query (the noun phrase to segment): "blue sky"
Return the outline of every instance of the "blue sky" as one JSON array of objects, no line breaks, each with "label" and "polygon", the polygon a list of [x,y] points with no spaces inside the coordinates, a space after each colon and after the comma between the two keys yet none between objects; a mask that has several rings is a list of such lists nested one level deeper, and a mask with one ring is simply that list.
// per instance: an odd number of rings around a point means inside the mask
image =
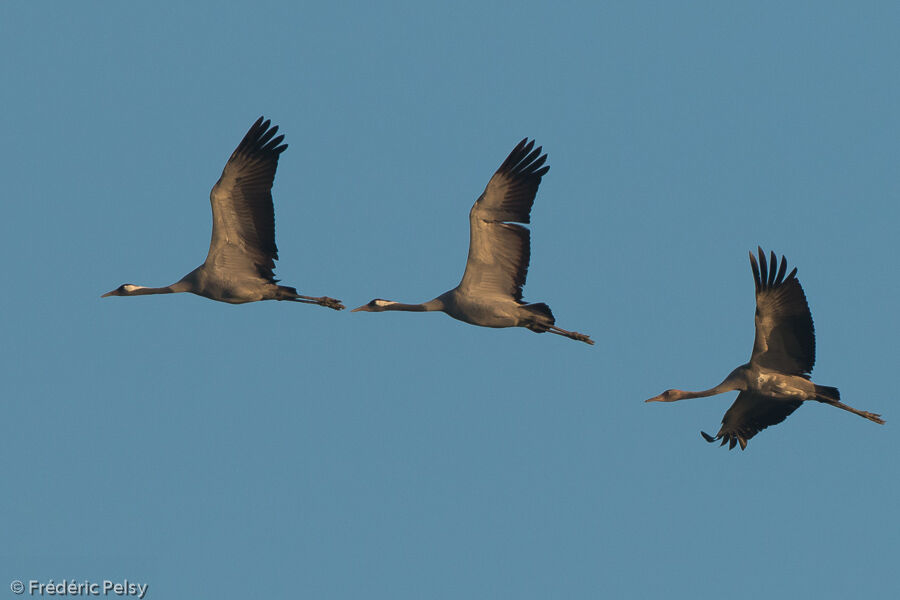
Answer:
[{"label": "blue sky", "polygon": [[[4,3],[0,10],[3,200],[2,382],[0,532],[0,598],[11,580],[122,580],[149,583],[148,598],[690,598],[714,592],[734,598],[888,596],[900,592],[900,492],[896,438],[897,274],[900,11],[895,3],[508,3],[309,5],[277,1],[241,6],[206,3],[151,8],[127,3]],[[544,146],[550,166],[532,211],[532,256],[524,299],[549,303],[561,327],[592,334],[595,347],[548,335],[471,327],[439,314],[354,314],[279,302],[232,306],[189,295],[99,299],[121,283],[167,286],[203,262],[210,238],[209,191],[245,130],[262,114],[280,126],[287,142],[274,185],[280,278],[306,295],[333,295],[352,308],[377,297],[406,302],[425,301],[457,285],[467,256],[469,208],[509,150],[526,135]],[[753,439],[744,453],[705,444],[698,431],[714,431],[735,394],[657,406],[642,401],[668,388],[707,389],[748,358],[753,340],[753,283],[746,252],[758,245],[786,255],[807,292],[819,341],[814,381],[839,387],[847,404],[885,415],[884,428],[825,405],[808,405]]]}]

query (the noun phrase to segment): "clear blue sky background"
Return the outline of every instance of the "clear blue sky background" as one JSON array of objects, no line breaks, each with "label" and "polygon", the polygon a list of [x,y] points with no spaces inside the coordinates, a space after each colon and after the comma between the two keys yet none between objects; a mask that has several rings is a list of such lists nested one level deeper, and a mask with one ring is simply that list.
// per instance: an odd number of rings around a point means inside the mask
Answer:
[{"label": "clear blue sky background", "polygon": [[[251,4],[3,3],[0,7],[0,96],[3,266],[0,449],[0,598],[11,597],[8,580],[119,579],[150,583],[150,599],[243,598],[389,599],[698,597],[874,598],[900,593],[900,479],[897,466],[898,206],[900,7],[895,3],[473,3],[307,4],[280,1]],[[550,165],[533,210],[531,265],[524,298],[549,303],[562,327],[593,334],[595,347],[521,329],[474,328],[439,314],[354,314],[274,301],[236,307],[189,295],[99,299],[118,284],[168,285],[203,262],[210,237],[209,191],[246,128],[261,114],[280,126],[290,146],[281,159],[274,189],[281,279],[306,294],[338,296],[351,308],[377,297],[419,303],[457,285],[467,253],[469,208],[509,150],[525,135],[545,146]],[[808,295],[819,338],[815,381],[839,387],[847,403],[885,415],[886,427],[822,405],[805,405],[785,422],[758,435],[743,453],[704,444],[699,429],[714,432],[735,394],[668,405],[642,403],[666,388],[704,389],[747,360],[752,346],[754,297],[747,252],[758,244],[788,256]]]}]

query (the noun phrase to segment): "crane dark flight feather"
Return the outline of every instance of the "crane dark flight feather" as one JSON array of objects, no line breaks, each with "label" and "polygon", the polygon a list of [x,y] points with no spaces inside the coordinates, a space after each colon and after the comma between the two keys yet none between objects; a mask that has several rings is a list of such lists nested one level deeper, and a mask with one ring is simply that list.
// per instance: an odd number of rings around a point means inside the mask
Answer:
[{"label": "crane dark flight feather", "polygon": [[721,428],[714,438],[701,431],[702,436],[709,442],[721,439],[724,446],[725,442],[730,442],[730,448],[734,447],[736,442],[740,443],[741,448],[745,449],[749,439],[767,427],[781,423],[801,405],[802,401],[790,401],[771,398],[754,392],[745,390],[740,392],[736,400],[724,415]]},{"label": "crane dark flight feather", "polygon": [[484,191],[475,204],[470,215],[475,215],[486,221],[506,221],[530,224],[530,213],[541,179],[549,170],[549,166],[543,166],[547,159],[547,154],[541,155],[542,147],[538,147],[533,150],[534,140],[529,142],[526,137],[511,152],[492,177]]},{"label": "crane dark flight feather", "polygon": [[260,117],[249,130],[229,159],[220,178],[211,190],[210,199],[213,215],[213,228],[207,263],[235,268],[241,263],[250,263],[259,276],[270,281],[274,280],[274,261],[278,258],[274,226],[274,209],[271,192],[280,154],[287,148],[287,144],[281,144],[285,136],[274,137],[279,127],[268,128],[271,122]]},{"label": "crane dark flight feather", "polygon": [[531,210],[541,179],[549,170],[549,166],[543,166],[548,155],[541,155],[541,146],[533,150],[534,142],[525,138],[516,146],[492,177],[483,193],[470,210],[470,243],[466,269],[459,287],[463,293],[472,294],[500,293],[513,296],[517,302],[521,300],[530,259],[530,233],[528,229],[510,222],[529,223]]},{"label": "crane dark flight feather", "polygon": [[809,377],[815,362],[815,335],[813,321],[804,292],[796,276],[796,268],[785,277],[786,261],[783,256],[779,267],[775,254],[771,253],[768,277],[765,253],[759,248],[759,265],[751,252],[750,259],[755,281],[757,307],[755,319],[756,331],[751,363],[766,368],[775,369],[783,373]]}]

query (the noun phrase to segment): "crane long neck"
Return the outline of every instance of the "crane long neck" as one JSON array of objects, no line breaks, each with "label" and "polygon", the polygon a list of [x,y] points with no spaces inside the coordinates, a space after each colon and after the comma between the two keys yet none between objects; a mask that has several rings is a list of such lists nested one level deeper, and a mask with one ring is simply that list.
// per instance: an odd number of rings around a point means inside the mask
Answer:
[{"label": "crane long neck", "polygon": [[721,384],[716,387],[701,391],[683,391],[679,390],[680,399],[686,399],[707,397],[722,393],[729,390],[723,389]]},{"label": "crane long neck", "polygon": [[382,308],[382,310],[400,310],[408,312],[428,312],[436,310],[444,310],[444,302],[440,298],[436,298],[420,304],[405,304],[401,302],[387,302]]},{"label": "crane long neck", "polygon": [[714,387],[706,390],[698,391],[687,391],[677,390],[679,399],[686,399],[707,397],[742,388],[729,376],[726,380]]},{"label": "crane long neck", "polygon": [[438,304],[435,300],[431,301],[419,304],[408,304],[393,302],[383,307],[384,311],[399,311],[422,312],[442,310],[442,306]]},{"label": "crane long neck", "polygon": [[161,294],[176,293],[184,290],[174,289],[175,285],[169,286],[156,288],[146,287],[138,287],[128,292],[127,295],[132,296],[142,295]]}]

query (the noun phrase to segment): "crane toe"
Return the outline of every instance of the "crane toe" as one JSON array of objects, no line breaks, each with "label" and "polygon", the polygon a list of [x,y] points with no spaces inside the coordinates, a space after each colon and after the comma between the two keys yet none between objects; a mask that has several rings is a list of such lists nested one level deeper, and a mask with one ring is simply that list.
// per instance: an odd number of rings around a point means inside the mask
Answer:
[{"label": "crane toe", "polygon": [[346,308],[339,300],[328,297],[322,297],[322,305],[329,308],[340,311]]}]

